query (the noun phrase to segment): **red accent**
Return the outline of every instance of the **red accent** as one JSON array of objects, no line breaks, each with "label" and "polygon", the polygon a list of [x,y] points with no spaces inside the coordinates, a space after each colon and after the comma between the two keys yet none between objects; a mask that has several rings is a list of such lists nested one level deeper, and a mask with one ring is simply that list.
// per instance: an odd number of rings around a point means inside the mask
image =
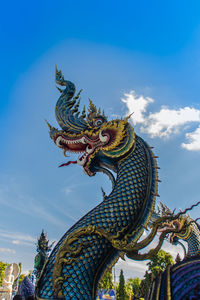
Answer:
[{"label": "red accent", "polygon": [[59,165],[59,167],[67,166],[71,164],[76,164],[78,162],[76,161],[69,161],[66,163],[62,163],[64,164]]}]

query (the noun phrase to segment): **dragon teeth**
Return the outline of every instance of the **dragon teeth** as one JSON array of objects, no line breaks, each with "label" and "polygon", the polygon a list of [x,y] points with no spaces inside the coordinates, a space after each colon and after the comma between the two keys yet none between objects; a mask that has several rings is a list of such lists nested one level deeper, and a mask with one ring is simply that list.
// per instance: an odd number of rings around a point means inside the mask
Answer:
[{"label": "dragon teeth", "polygon": [[65,139],[60,136],[56,139],[56,145],[59,146],[60,146],[60,142],[61,142],[67,145],[68,144],[77,144],[79,143],[86,144],[86,140],[85,137],[80,138],[82,139],[76,140],[69,140]]},{"label": "dragon teeth", "polygon": [[56,145],[59,146],[60,146],[60,141],[63,139],[59,136],[56,140]]},{"label": "dragon teeth", "polygon": [[82,156],[77,159],[77,164],[81,166],[84,166],[85,163],[87,158],[88,154],[85,152]]},{"label": "dragon teeth", "polygon": [[84,144],[86,144],[86,140],[85,137],[82,137],[80,141],[81,142]]},{"label": "dragon teeth", "polygon": [[92,153],[94,149],[92,148],[90,149],[88,145],[86,148],[87,155],[88,154]]},{"label": "dragon teeth", "polygon": [[77,164],[81,166],[83,166],[85,164],[86,158],[85,153],[82,157],[77,159]]}]

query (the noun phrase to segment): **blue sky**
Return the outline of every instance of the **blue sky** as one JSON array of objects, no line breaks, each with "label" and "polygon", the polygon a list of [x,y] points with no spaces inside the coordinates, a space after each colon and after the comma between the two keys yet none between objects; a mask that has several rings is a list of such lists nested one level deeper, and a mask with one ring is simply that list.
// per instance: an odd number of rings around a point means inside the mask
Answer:
[{"label": "blue sky", "polygon": [[[62,153],[50,140],[44,118],[57,128],[54,114],[54,107],[59,95],[54,83],[55,64],[62,69],[66,78],[74,82],[78,89],[83,88],[82,103],[87,105],[89,96],[98,105],[104,109],[109,118],[122,117],[130,112],[134,111],[132,120],[136,133],[144,138],[150,145],[155,147],[154,151],[159,157],[158,163],[161,168],[159,176],[162,181],[159,186],[160,199],[171,208],[185,208],[199,200],[200,127],[200,30],[199,1],[107,1],[91,1],[36,1],[32,3],[23,1],[2,3],[0,17],[1,45],[1,85],[0,108],[1,143],[0,152],[1,163],[0,178],[0,260],[12,262],[22,262],[24,270],[32,269],[34,256],[36,252],[35,242],[42,229],[47,231],[50,240],[58,240],[73,223],[101,201],[101,186],[109,193],[111,186],[106,177],[100,175],[90,178],[83,174],[80,166],[71,166],[59,169],[58,165],[66,161]],[[126,276],[142,275],[144,266],[128,261],[126,265],[121,263],[116,272],[123,266]],[[190,213],[195,218],[199,216],[199,208]]]}]

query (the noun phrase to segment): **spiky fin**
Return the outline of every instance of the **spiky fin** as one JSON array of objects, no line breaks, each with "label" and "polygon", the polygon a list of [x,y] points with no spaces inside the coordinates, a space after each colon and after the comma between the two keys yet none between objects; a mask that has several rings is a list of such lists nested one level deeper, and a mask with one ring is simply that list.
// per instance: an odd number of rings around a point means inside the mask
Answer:
[{"label": "spiky fin", "polygon": [[172,211],[166,206],[168,205],[163,204],[160,200],[160,205],[162,213],[162,215],[172,215]]},{"label": "spiky fin", "polygon": [[52,127],[46,119],[45,121],[50,130],[53,130],[54,129],[53,125]]},{"label": "spiky fin", "polygon": [[71,113],[79,112],[78,111],[78,110],[80,103],[80,98],[79,100],[75,106],[74,109],[71,109]]},{"label": "spiky fin", "polygon": [[89,99],[89,104],[88,113],[90,114],[91,113],[95,113],[96,114],[97,113],[97,109],[95,105],[93,103],[91,99]]},{"label": "spiky fin", "polygon": [[97,109],[95,105],[93,103],[91,99],[89,99],[89,105],[87,117],[88,121],[92,121],[97,115]]},{"label": "spiky fin", "polygon": [[103,200],[107,199],[106,198],[106,194],[103,188],[101,187],[102,194],[103,196]]},{"label": "spiky fin", "polygon": [[86,113],[84,112],[86,112],[85,105],[84,106],[81,117],[84,118],[86,117]]},{"label": "spiky fin", "polygon": [[[65,85],[63,83],[65,82],[64,78],[64,74],[63,76],[61,69],[59,72],[56,64],[55,79],[55,80],[58,84],[63,85]],[[62,90],[58,90],[61,92],[62,92]]]},{"label": "spiky fin", "polygon": [[82,91],[82,88],[73,99],[75,100],[79,99],[80,95]]}]

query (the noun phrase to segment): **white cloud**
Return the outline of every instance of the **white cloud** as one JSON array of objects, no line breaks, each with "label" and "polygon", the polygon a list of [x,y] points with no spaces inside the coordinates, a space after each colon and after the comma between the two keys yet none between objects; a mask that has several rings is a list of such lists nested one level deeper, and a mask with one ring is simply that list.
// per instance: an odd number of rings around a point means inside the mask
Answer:
[{"label": "white cloud", "polygon": [[0,229],[0,237],[2,237],[8,240],[11,240],[12,244],[18,245],[21,244],[31,245],[31,246],[36,242],[36,238],[35,238],[32,236],[31,235],[17,232],[13,232],[2,229]]},{"label": "white cloud", "polygon": [[[131,119],[134,125],[139,124],[142,132],[149,134],[152,138],[156,137],[165,138],[169,138],[173,134],[177,134],[181,129],[186,130],[186,125],[188,126],[194,123],[200,123],[200,110],[190,107],[185,107],[177,109],[171,109],[167,107],[162,106],[159,112],[152,113],[147,112],[147,108],[149,104],[154,102],[154,99],[142,96],[137,96],[133,90],[129,93],[125,93],[125,98],[120,99],[127,105],[128,110],[128,114],[133,113]],[[200,127],[193,132],[184,134],[189,141],[189,144],[182,143],[181,146],[188,150],[200,150]]]},{"label": "white cloud", "polygon": [[185,144],[187,143],[182,143],[181,146],[186,149],[189,150],[200,151],[200,125],[195,131],[190,133],[186,133],[186,139],[190,140],[189,141],[189,143]]},{"label": "white cloud", "polygon": [[124,272],[124,275],[126,279],[133,277],[138,277],[142,278],[144,275],[146,270],[148,269],[146,265],[148,261],[135,261],[125,257],[125,261],[124,262],[121,258],[115,265],[115,272],[117,277],[117,281],[118,281],[121,268]]},{"label": "white cloud", "polygon": [[[174,260],[175,260],[178,253],[180,254],[181,258],[184,258],[184,251],[181,245],[175,245],[171,244],[167,238],[164,241],[162,246],[161,249],[171,254]],[[160,234],[157,234],[153,241],[144,249],[142,249],[141,253],[146,252],[147,252],[151,249],[155,248],[158,245],[159,239]],[[183,242],[186,248],[187,250],[187,243]]]},{"label": "white cloud", "polygon": [[126,98],[124,99],[125,98],[120,99],[127,105],[129,112],[128,114],[132,114],[133,112],[132,119],[132,120],[134,124],[135,125],[139,123],[144,123],[146,122],[146,118],[144,114],[145,112],[146,114],[147,107],[149,104],[154,102],[154,100],[153,99],[148,97],[138,96],[135,93],[135,91],[131,91],[130,93],[126,93],[124,94]]},{"label": "white cloud", "polygon": [[[163,250],[171,254],[174,260],[176,259],[178,252],[180,256],[183,260],[184,256],[184,252],[183,248],[179,245],[173,245],[170,243],[166,241],[165,240],[162,247],[162,251]],[[187,247],[186,243],[183,242],[183,243],[185,246],[187,250]]]},{"label": "white cloud", "polygon": [[18,240],[13,240],[12,243],[18,245],[20,244],[20,241]]},{"label": "white cloud", "polygon": [[13,254],[17,253],[16,252],[15,250],[8,248],[0,248],[0,252],[8,253]]},{"label": "white cloud", "polygon": [[177,110],[170,109],[166,107],[162,107],[160,111],[156,113],[150,113],[146,120],[145,128],[144,126],[143,128],[144,132],[147,132],[152,137],[158,136],[159,137],[170,137],[171,134],[176,133],[179,131],[180,127],[189,123],[194,122],[200,122],[200,110],[188,107],[181,108]]},{"label": "white cloud", "polygon": [[[119,259],[117,263],[115,265],[115,269],[117,277],[117,281],[118,281],[118,277],[121,269],[124,271],[124,275],[126,279],[132,277],[138,277],[143,278],[144,275],[146,270],[148,270],[148,268],[147,264],[150,260],[138,261],[132,260],[125,256],[125,261],[121,259]],[[179,245],[175,246],[170,243],[166,240],[165,240],[161,249],[171,254],[172,255],[174,262],[176,258],[178,253],[179,253],[182,259],[184,258],[184,253],[183,248]],[[158,236],[156,236],[156,237],[150,245],[141,251],[141,253],[146,253],[151,249],[156,247],[158,243]],[[184,242],[185,247],[186,246],[187,249],[187,247]]]},{"label": "white cloud", "polygon": [[17,245],[23,246],[21,245],[25,246],[29,246],[33,247],[33,243],[31,242],[19,240],[12,240],[12,244]]}]

